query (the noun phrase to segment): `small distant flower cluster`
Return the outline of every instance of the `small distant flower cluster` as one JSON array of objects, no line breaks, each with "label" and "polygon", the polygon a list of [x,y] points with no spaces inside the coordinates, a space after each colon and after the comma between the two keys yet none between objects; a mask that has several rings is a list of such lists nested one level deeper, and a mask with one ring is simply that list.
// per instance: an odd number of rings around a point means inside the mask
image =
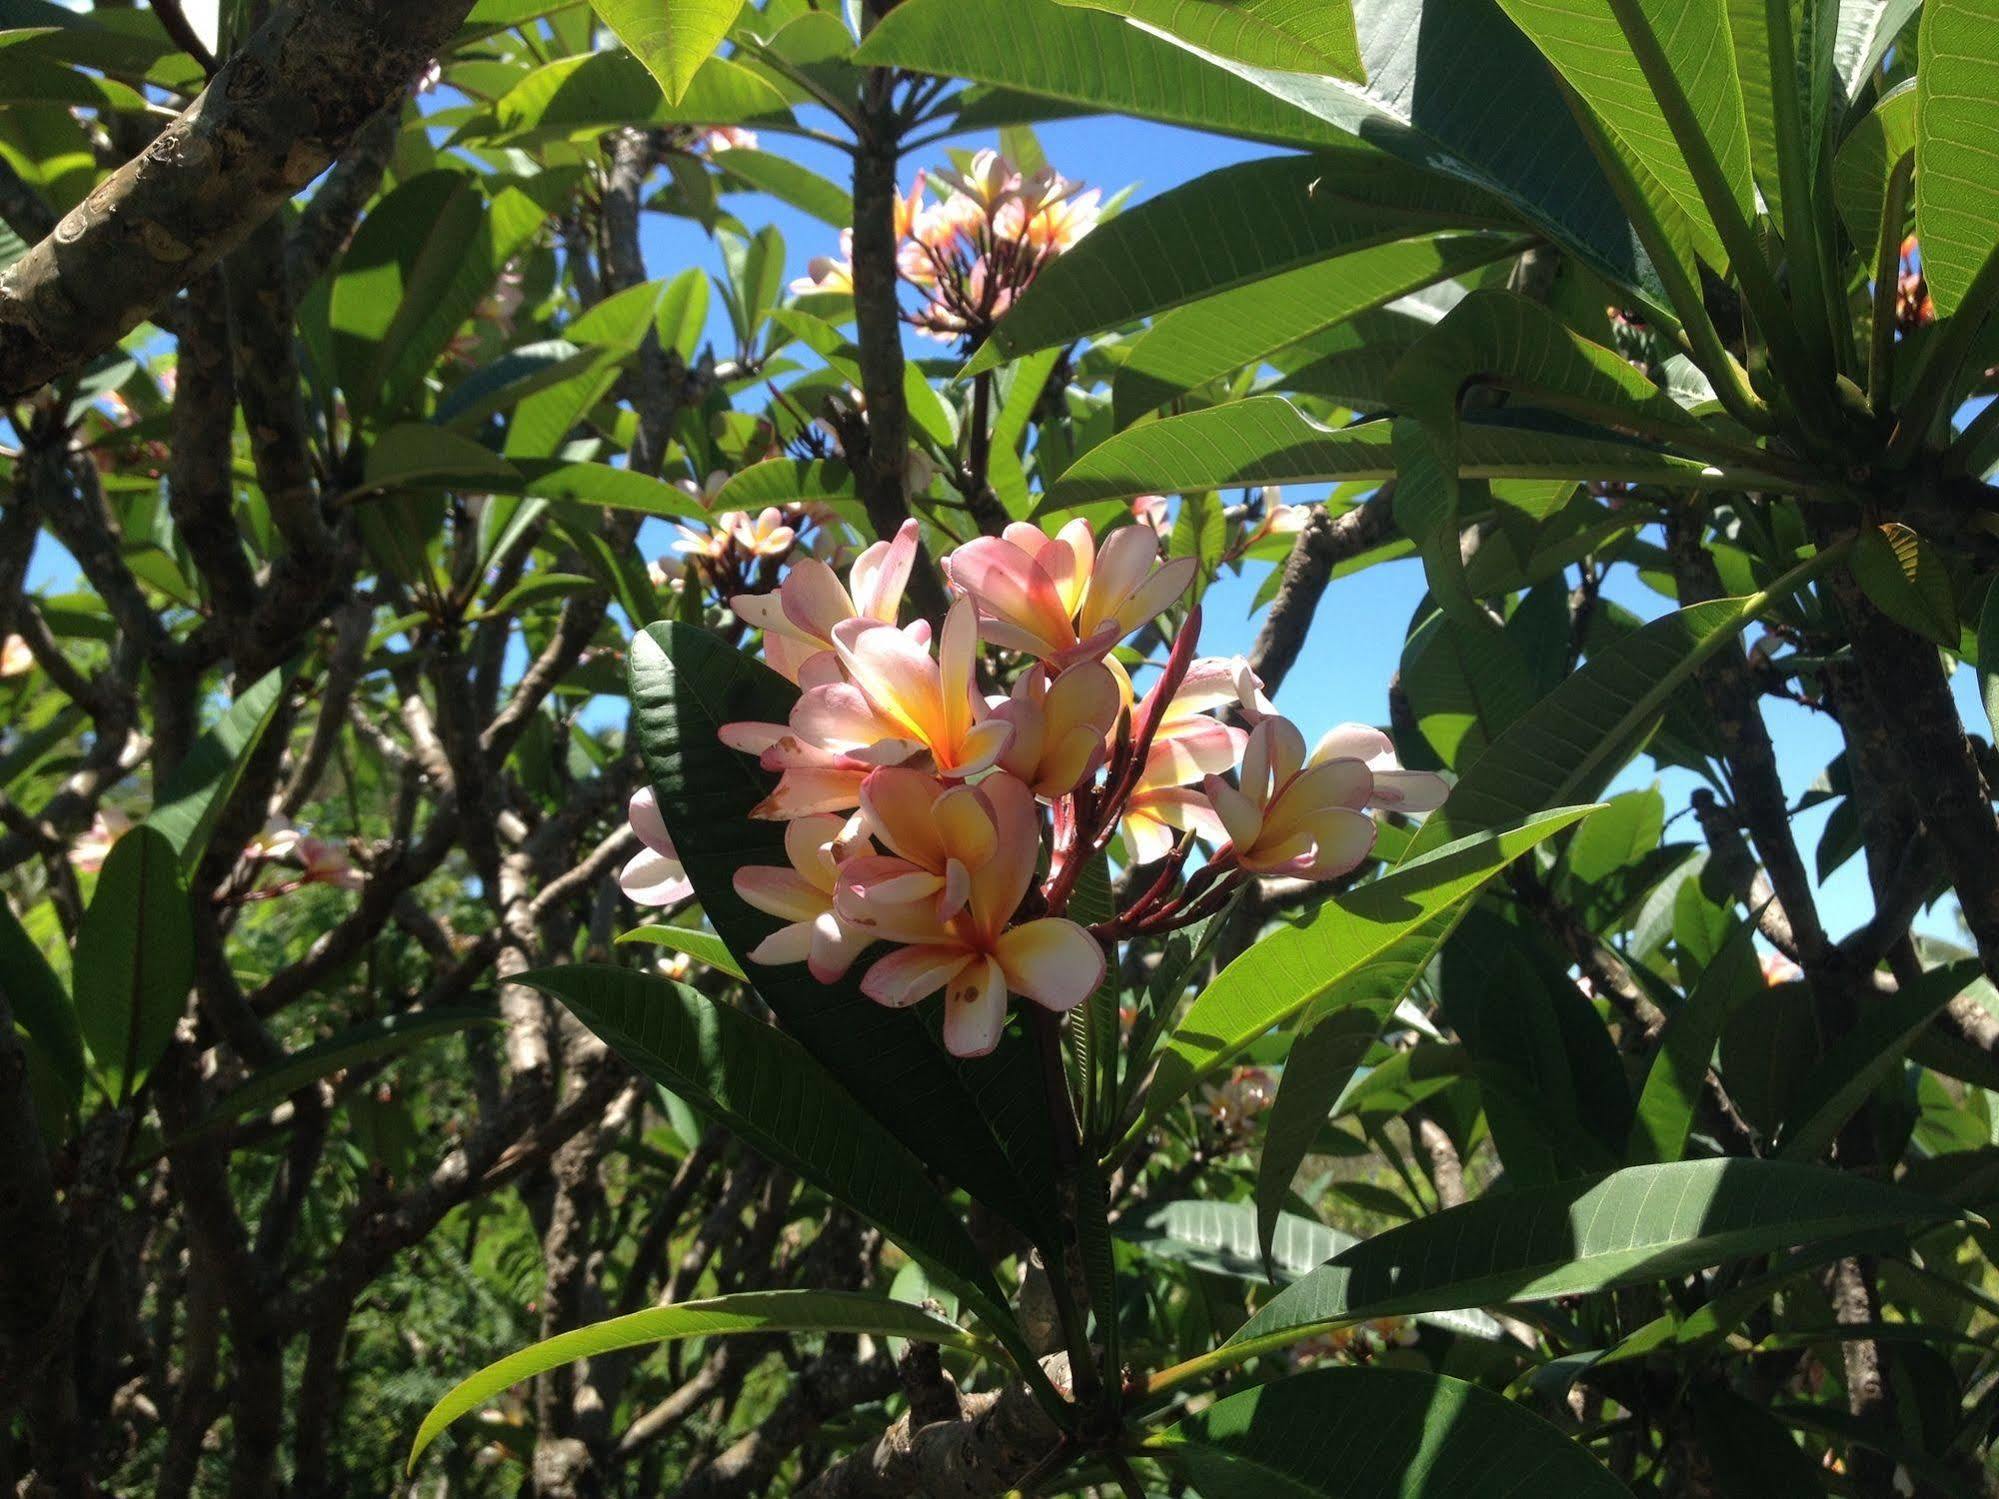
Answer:
[{"label": "small distant flower cluster", "polygon": [[[297,872],[277,883],[252,888],[242,899],[269,899],[318,883],[346,890],[359,890],[365,883],[365,876],[342,843],[315,837],[286,822],[275,820],[243,847],[242,859],[253,867],[288,865]],[[117,807],[99,807],[90,827],[72,843],[69,856],[72,867],[79,873],[99,873],[115,844],[136,825],[130,815]]]},{"label": "small distant flower cluster", "polygon": [[[890,947],[870,962],[861,987],[876,1002],[900,1008],[945,991],[945,1044],[957,1056],[983,1055],[999,1043],[1011,994],[1063,1013],[1095,991],[1115,938],[1168,931],[1214,912],[1253,874],[1330,880],[1359,866],[1373,847],[1377,827],[1368,809],[1430,810],[1445,794],[1439,777],[1401,769],[1385,736],[1367,726],[1341,725],[1314,747],[1273,708],[1245,659],[1196,657],[1200,610],[1189,609],[1156,676],[1141,695],[1114,650],[1180,604],[1198,566],[1191,557],[1163,561],[1151,526],[1123,525],[1100,540],[1081,519],[1051,537],[1027,523],[963,544],[941,561],[955,598],[941,624],[897,621],[919,544],[916,523],[861,553],[844,580],[819,557],[794,555],[777,586],[730,599],[736,617],[759,632],[765,662],[802,689],[787,722],[725,724],[720,737],[780,777],[754,816],[784,821],[787,866],[739,869],[737,895],[783,923],[747,956],[758,964],[806,963],[820,981],[836,981],[877,941]],[[1122,909],[1086,929],[1068,911],[1084,868],[1109,851],[1137,870]],[[645,793],[632,804],[633,827],[648,850],[626,870],[626,888],[667,889],[681,876],[651,800]],[[1197,841],[1212,851],[1191,875],[1186,868]]]},{"label": "small distant flower cluster", "polygon": [[1906,335],[1935,321],[1936,313],[1922,266],[1920,246],[1916,236],[1910,234],[1900,245],[1898,272],[1896,318],[1898,329]]},{"label": "small distant flower cluster", "polygon": [[[981,342],[1048,261],[1071,248],[1098,223],[1100,191],[1086,191],[1048,168],[1024,175],[998,151],[977,152],[964,172],[946,168],[918,176],[908,196],[897,201],[895,212],[899,276],[923,296],[923,305],[903,317],[926,335],[945,341]],[[813,258],[807,276],[791,283],[794,293],[852,292],[852,231],[842,231],[840,256]],[[926,188],[935,183],[941,191],[937,201],[926,200]]]},{"label": "small distant flower cluster", "polygon": [[1268,1069],[1254,1066],[1239,1066],[1222,1083],[1202,1085],[1201,1102],[1195,1106],[1197,1113],[1205,1117],[1225,1146],[1247,1139],[1251,1122],[1271,1106],[1276,1097],[1277,1079]]}]

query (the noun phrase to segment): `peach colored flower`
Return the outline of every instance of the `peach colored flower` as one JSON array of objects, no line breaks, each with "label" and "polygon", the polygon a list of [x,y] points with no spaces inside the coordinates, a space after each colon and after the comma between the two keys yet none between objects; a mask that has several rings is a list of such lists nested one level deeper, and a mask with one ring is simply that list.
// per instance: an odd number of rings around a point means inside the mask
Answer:
[{"label": "peach colored flower", "polygon": [[999,538],[981,537],[962,545],[946,559],[945,569],[953,585],[978,603],[983,636],[994,644],[1032,654],[1058,668],[1101,656],[1182,597],[1199,564],[1192,557],[1158,562],[1159,537],[1143,525],[1118,527],[1098,548],[1088,522],[1079,517],[1051,539],[1031,524],[1009,524]]},{"label": "peach colored flower", "polygon": [[993,766],[1012,732],[1008,724],[992,717],[974,687],[977,621],[970,600],[961,598],[948,611],[934,660],[920,635],[871,618],[849,618],[833,628],[834,647],[849,681],[814,686],[801,695],[791,714],[790,726],[801,740],[822,750],[880,764],[898,764],[926,751],[939,775],[960,780]]},{"label": "peach colored flower", "polygon": [[1018,678],[1009,697],[992,701],[993,716],[1012,726],[1011,737],[999,760],[999,767],[1026,783],[1040,797],[1052,799],[1069,793],[1095,773],[1107,756],[1107,743],[1122,706],[1119,678],[1100,662],[1082,662],[1050,681],[1048,667],[1038,662]]},{"label": "peach colored flower", "polygon": [[833,630],[844,621],[861,617],[894,625],[919,543],[919,524],[913,518],[904,522],[891,542],[875,542],[854,561],[845,587],[827,563],[809,556],[794,563],[776,593],[734,596],[729,603],[738,616],[763,632],[765,661],[792,681],[799,681],[801,670],[816,656],[834,652]]},{"label": "peach colored flower", "polygon": [[1378,829],[1363,810],[1373,792],[1372,775],[1363,760],[1335,757],[1307,767],[1303,737],[1290,721],[1274,715],[1261,720],[1251,732],[1240,771],[1241,786],[1232,786],[1217,774],[1207,775],[1202,788],[1231,841],[1238,864],[1256,873],[1328,880],[1357,867],[1372,849]]},{"label": "peach colored flower", "polygon": [[816,256],[807,261],[807,275],[792,280],[788,289],[794,295],[833,294],[853,294],[852,229],[842,229],[839,238],[839,256]]},{"label": "peach colored flower", "polygon": [[644,847],[625,865],[618,880],[625,895],[641,906],[661,907],[679,904],[693,896],[692,883],[687,879],[650,787],[641,787],[628,801],[628,820]]},{"label": "peach colored flower", "polygon": [[[879,1003],[896,1008],[912,1005],[942,988],[946,994],[943,1033],[947,1050],[960,1057],[984,1056],[996,1047],[1005,1022],[1008,994],[1016,993],[1058,1014],[1072,1009],[1095,991],[1106,967],[1102,949],[1087,931],[1067,918],[1047,917],[1010,925],[1031,884],[1041,839],[1033,793],[1022,783],[1002,771],[968,791],[994,830],[991,854],[969,871],[962,905],[946,919],[935,895],[895,902],[861,884],[842,881],[839,908],[849,921],[898,946],[898,950],[873,962],[862,982],[863,992]],[[920,793],[912,802],[890,807],[892,796],[881,799],[887,810],[876,827],[895,853],[915,865],[929,835]]]},{"label": "peach colored flower", "polygon": [[767,966],[804,962],[815,979],[828,984],[841,978],[874,936],[848,923],[835,909],[834,896],[841,868],[848,859],[871,855],[874,849],[855,821],[828,814],[795,818],[785,827],[784,842],[791,867],[749,866],[737,869],[732,880],[737,894],[748,904],[787,923],[750,950],[749,960]]},{"label": "peach colored flower", "polygon": [[0,678],[8,678],[23,675],[34,669],[36,663],[32,652],[23,638],[17,634],[10,634],[0,640]]},{"label": "peach colored flower", "polygon": [[844,811],[858,806],[860,785],[875,764],[805,743],[786,725],[742,720],[721,726],[717,737],[728,747],[757,756],[762,769],[779,773],[779,782],[773,792],[751,810],[750,817],[762,820],[779,820],[825,812]]},{"label": "peach colored flower", "polygon": [[78,872],[93,873],[100,870],[113,844],[133,827],[133,819],[116,807],[102,807],[97,812],[89,829],[74,842],[69,855],[72,866]]},{"label": "peach colored flower", "polygon": [[704,128],[701,133],[701,142],[712,156],[732,149],[753,150],[758,148],[758,136],[754,131],[734,126],[714,126]]},{"label": "peach colored flower", "polygon": [[1334,760],[1353,759],[1364,761],[1371,773],[1373,785],[1366,805],[1408,813],[1429,812],[1442,804],[1450,789],[1443,777],[1431,772],[1405,770],[1399,763],[1392,741],[1378,729],[1355,723],[1343,723],[1326,732],[1313,751],[1307,764],[1315,766]]}]

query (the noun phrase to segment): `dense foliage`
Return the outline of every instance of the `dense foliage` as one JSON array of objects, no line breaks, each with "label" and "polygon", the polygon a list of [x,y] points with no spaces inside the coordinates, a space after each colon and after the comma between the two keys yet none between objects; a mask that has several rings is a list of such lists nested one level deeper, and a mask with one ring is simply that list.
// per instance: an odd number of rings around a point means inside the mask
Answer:
[{"label": "dense foliage", "polygon": [[[24,1494],[1040,1495],[1986,1495],[1999,1480],[1999,814],[1999,526],[1999,2],[1985,0],[224,0],[209,10],[0,2],[0,1225],[0,1487]],[[1421,586],[1375,725],[1334,725],[1298,664],[1320,604],[1362,570],[1397,562]],[[1107,114],[1195,128],[1259,149],[1142,201],[1064,177],[1034,127]],[[1203,648],[1204,604],[1253,583],[1254,648]],[[657,261],[664,221],[718,250],[719,272]],[[1773,727],[1807,715],[1839,746],[1821,766]],[[754,222],[777,203],[814,221],[810,245]],[[1866,909],[1841,921],[1826,885],[1850,867]]]}]

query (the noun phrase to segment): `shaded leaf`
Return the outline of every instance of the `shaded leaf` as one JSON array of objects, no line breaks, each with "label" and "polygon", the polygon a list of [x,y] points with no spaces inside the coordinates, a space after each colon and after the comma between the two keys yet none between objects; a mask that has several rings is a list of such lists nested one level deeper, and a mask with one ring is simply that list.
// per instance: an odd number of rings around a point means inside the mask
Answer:
[{"label": "shaded leaf", "polygon": [[79,1027],[105,1092],[121,1107],[142,1085],[172,1038],[194,976],[194,941],[191,911],[174,844],[159,830],[142,823],[117,839],[107,857],[77,935],[72,979]]}]

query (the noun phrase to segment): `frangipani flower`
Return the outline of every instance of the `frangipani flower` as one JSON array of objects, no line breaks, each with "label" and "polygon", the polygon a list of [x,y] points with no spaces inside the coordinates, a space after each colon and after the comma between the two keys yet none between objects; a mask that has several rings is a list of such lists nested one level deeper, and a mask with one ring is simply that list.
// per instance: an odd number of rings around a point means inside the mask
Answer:
[{"label": "frangipani flower", "polygon": [[779,820],[825,812],[845,811],[858,806],[860,786],[874,764],[805,743],[784,724],[742,721],[721,726],[717,737],[728,747],[758,756],[762,769],[780,773],[779,785],[749,813],[755,819]]},{"label": "frangipani flower", "polygon": [[298,884],[326,884],[343,889],[360,889],[365,883],[365,876],[353,863],[345,847],[339,843],[314,837],[280,819],[271,821],[262,832],[245,846],[244,855],[253,860],[295,859],[304,873]]},{"label": "frangipani flower", "polygon": [[998,538],[982,537],[960,546],[946,561],[950,582],[979,603],[984,637],[998,645],[1032,654],[1058,668],[1101,656],[1179,599],[1194,577],[1199,563],[1191,557],[1158,564],[1158,537],[1150,528],[1136,525],[1118,528],[1097,548],[1089,523],[1078,517],[1052,539],[1026,522],[1010,524]]},{"label": "frangipani flower", "polygon": [[1355,723],[1343,723],[1326,732],[1313,751],[1307,764],[1314,766],[1340,759],[1363,760],[1372,774],[1373,786],[1367,805],[1407,813],[1429,812],[1442,804],[1450,789],[1443,777],[1430,772],[1408,770],[1401,767],[1391,740],[1378,729]]},{"label": "frangipani flower", "polygon": [[1012,726],[1012,735],[998,762],[1002,769],[1026,783],[1039,797],[1051,799],[1070,793],[1101,766],[1107,754],[1107,741],[1123,704],[1119,678],[1100,662],[1085,662],[1068,669],[1050,683],[1048,669],[1039,662],[1018,678],[1008,698],[993,700],[993,716]]},{"label": "frangipani flower", "polygon": [[838,256],[816,256],[807,261],[807,275],[794,279],[788,286],[793,295],[831,294],[852,294],[852,230],[848,228],[840,231]]},{"label": "frangipani flower", "polygon": [[17,634],[10,634],[0,640],[0,678],[8,678],[26,674],[35,667],[35,659],[25,640]]},{"label": "frangipani flower", "polygon": [[[967,791],[988,818],[994,833],[992,853],[969,872],[964,902],[950,918],[939,917],[940,902],[933,896],[897,903],[843,878],[840,908],[846,919],[901,947],[872,964],[862,982],[863,992],[879,1003],[899,1009],[945,989],[944,1041],[950,1053],[963,1057],[986,1055],[999,1044],[1011,991],[1060,1014],[1076,1007],[1096,989],[1106,967],[1102,948],[1084,928],[1062,917],[1046,917],[1010,926],[1034,877],[1041,833],[1033,795],[1025,785],[1002,771]],[[919,846],[922,806],[896,806],[891,792],[879,801],[888,810],[882,825],[888,838],[910,840],[896,849],[906,857]]]},{"label": "frangipani flower", "polygon": [[834,628],[834,647],[849,681],[812,687],[801,696],[791,715],[790,725],[801,739],[828,751],[879,764],[899,764],[926,750],[938,774],[957,780],[992,767],[1012,733],[1006,721],[992,718],[974,688],[977,619],[970,600],[960,599],[948,611],[934,661],[920,635],[874,619],[853,618]]},{"label": "frangipani flower", "polygon": [[813,977],[823,983],[837,982],[874,937],[846,923],[833,907],[839,870],[846,859],[870,855],[874,850],[853,820],[827,815],[800,817],[787,823],[783,840],[791,867],[749,866],[737,869],[732,880],[737,894],[750,905],[787,923],[750,950],[749,960],[769,966],[805,961]]},{"label": "frangipani flower", "polygon": [[653,907],[671,906],[691,898],[694,888],[685,875],[650,786],[641,788],[632,795],[628,804],[628,820],[644,847],[622,869],[619,882],[624,893],[638,905]]},{"label": "frangipani flower", "polygon": [[839,905],[863,926],[867,908],[934,899],[936,919],[946,922],[963,909],[970,895],[971,870],[983,866],[996,851],[998,832],[989,800],[969,785],[938,780],[924,772],[901,767],[887,767],[874,771],[860,789],[860,816],[865,829],[892,853],[852,859],[842,867]]},{"label": "frangipani flower", "polygon": [[845,587],[827,563],[809,556],[794,563],[776,593],[736,596],[729,601],[736,614],[763,632],[766,662],[795,682],[815,656],[834,651],[833,630],[845,620],[862,618],[894,625],[918,547],[920,528],[914,518],[903,523],[892,542],[875,542],[855,560]]},{"label": "frangipani flower", "polygon": [[702,129],[701,139],[711,156],[733,149],[754,150],[758,149],[758,137],[756,132],[736,126],[713,126]]},{"label": "frangipani flower", "polygon": [[1363,760],[1335,757],[1307,766],[1303,735],[1287,720],[1273,715],[1260,721],[1250,735],[1237,788],[1213,773],[1205,778],[1203,789],[1232,844],[1237,863],[1255,873],[1330,880],[1358,866],[1372,849],[1378,829],[1364,810],[1373,792],[1373,777]]},{"label": "frangipani flower", "polygon": [[99,872],[114,843],[132,828],[134,822],[126,813],[114,807],[102,807],[97,812],[89,829],[74,842],[70,854],[70,861],[75,871],[90,873]]}]

